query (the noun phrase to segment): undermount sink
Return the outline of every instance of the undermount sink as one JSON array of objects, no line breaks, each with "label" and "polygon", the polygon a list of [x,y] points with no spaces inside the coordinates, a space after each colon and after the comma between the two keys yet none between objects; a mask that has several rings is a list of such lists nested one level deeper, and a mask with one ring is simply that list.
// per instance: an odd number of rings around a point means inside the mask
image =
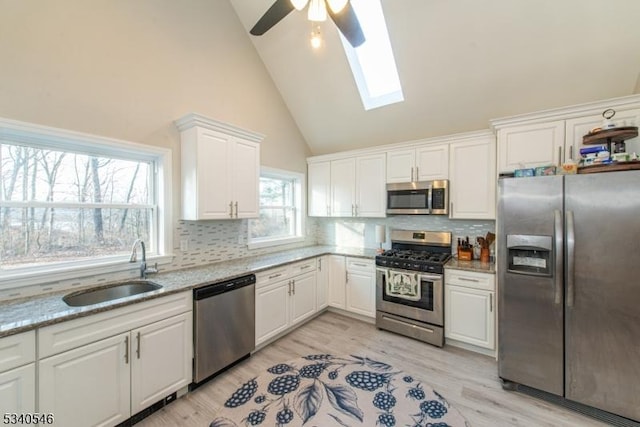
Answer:
[{"label": "undermount sink", "polygon": [[137,280],[117,284],[110,286],[97,289],[93,289],[75,292],[68,294],[63,297],[63,301],[70,306],[77,307],[90,305],[114,300],[152,291],[162,288],[162,286],[154,282],[142,280]]}]

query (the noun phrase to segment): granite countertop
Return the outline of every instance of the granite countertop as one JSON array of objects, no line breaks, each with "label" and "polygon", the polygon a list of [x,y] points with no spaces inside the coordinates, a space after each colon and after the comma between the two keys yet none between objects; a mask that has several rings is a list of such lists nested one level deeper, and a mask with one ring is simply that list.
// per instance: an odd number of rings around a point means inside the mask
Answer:
[{"label": "granite countertop", "polygon": [[495,262],[483,263],[478,260],[466,261],[461,261],[454,257],[449,260],[445,266],[445,270],[448,269],[455,269],[475,272],[484,273],[495,274]]},{"label": "granite countertop", "polygon": [[162,272],[151,276],[147,279],[163,286],[160,290],[107,302],[81,307],[69,307],[61,298],[70,292],[69,290],[32,297],[0,302],[0,337],[11,335],[64,321],[97,313],[167,295],[192,289],[250,273],[254,273],[275,267],[327,254],[333,254],[372,259],[376,256],[376,249],[336,247],[332,246],[311,246],[252,257],[241,258],[188,269]]}]

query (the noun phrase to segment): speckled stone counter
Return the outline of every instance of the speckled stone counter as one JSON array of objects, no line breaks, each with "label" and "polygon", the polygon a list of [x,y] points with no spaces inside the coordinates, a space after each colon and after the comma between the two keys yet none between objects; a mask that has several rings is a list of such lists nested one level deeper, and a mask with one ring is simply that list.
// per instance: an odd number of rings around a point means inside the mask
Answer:
[{"label": "speckled stone counter", "polygon": [[483,263],[477,260],[469,261],[461,261],[456,258],[452,258],[445,266],[445,270],[448,269],[454,269],[477,272],[495,274],[495,262],[487,263]]},{"label": "speckled stone counter", "polygon": [[351,248],[328,246],[310,246],[297,249],[253,257],[242,258],[183,270],[176,270],[149,276],[149,280],[162,285],[161,289],[155,291],[98,304],[82,307],[70,307],[61,298],[71,291],[47,294],[35,297],[0,302],[0,337],[11,335],[75,318],[89,315],[191,289],[250,273],[254,273],[271,268],[327,254],[333,254],[372,259],[377,255],[375,249]]}]

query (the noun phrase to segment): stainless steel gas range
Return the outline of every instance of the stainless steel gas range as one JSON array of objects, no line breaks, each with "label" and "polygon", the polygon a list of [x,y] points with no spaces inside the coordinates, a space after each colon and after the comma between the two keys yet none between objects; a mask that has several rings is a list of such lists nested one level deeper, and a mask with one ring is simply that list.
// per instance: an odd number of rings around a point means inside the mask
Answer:
[{"label": "stainless steel gas range", "polygon": [[444,264],[451,258],[452,242],[451,233],[447,232],[413,231],[407,230],[391,230],[392,248],[376,256],[376,327],[411,337],[441,347],[444,343],[444,291],[443,280]]}]

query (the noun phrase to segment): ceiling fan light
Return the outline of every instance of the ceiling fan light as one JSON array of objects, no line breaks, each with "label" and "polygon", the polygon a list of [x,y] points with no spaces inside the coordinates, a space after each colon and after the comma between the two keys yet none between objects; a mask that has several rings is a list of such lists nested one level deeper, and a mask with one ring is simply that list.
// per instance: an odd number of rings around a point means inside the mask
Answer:
[{"label": "ceiling fan light", "polygon": [[324,0],[310,0],[310,3],[308,11],[308,20],[316,22],[325,21],[327,18],[327,12]]},{"label": "ceiling fan light", "polygon": [[322,38],[321,33],[319,27],[318,27],[312,31],[310,41],[312,48],[317,49],[319,49],[322,45]]},{"label": "ceiling fan light", "polygon": [[329,6],[333,13],[338,13],[345,7],[349,0],[328,0]]},{"label": "ceiling fan light", "polygon": [[296,10],[301,11],[307,5],[308,1],[309,0],[290,0],[292,4]]}]

